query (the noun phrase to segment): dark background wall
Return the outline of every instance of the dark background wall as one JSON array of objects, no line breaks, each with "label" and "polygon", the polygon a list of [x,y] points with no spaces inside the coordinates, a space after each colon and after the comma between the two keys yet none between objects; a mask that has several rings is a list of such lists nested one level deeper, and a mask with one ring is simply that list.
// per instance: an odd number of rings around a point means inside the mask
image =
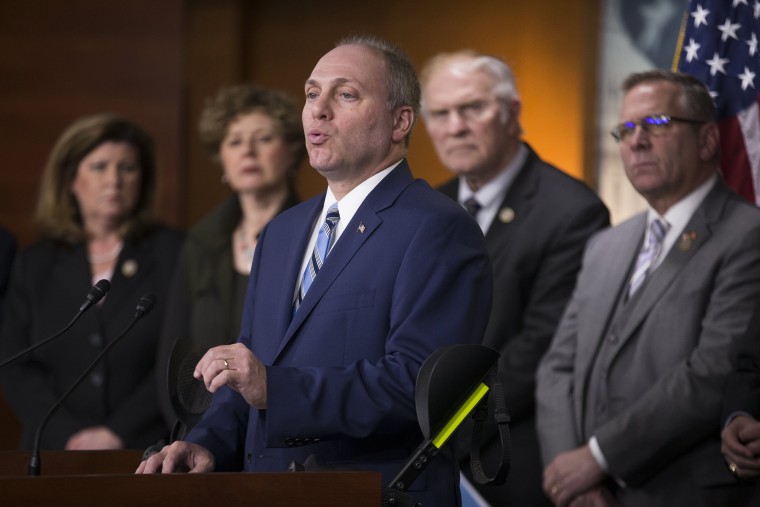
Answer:
[{"label": "dark background wall", "polygon": [[[191,225],[229,194],[220,181],[220,170],[208,161],[197,139],[196,124],[204,99],[223,86],[248,81],[286,90],[302,101],[304,82],[317,60],[344,34],[367,32],[387,37],[403,47],[418,67],[438,51],[469,47],[500,56],[513,65],[522,97],[525,137],[543,157],[590,183],[594,164],[594,119],[599,13],[598,3],[585,0],[552,1],[492,0],[465,2],[450,0],[386,0],[382,2],[308,2],[297,0],[128,0],[2,0],[0,8],[0,224],[12,230],[23,248],[37,237],[31,221],[41,172],[51,147],[64,128],[79,116],[105,111],[120,112],[141,124],[155,137],[161,171],[161,216],[169,223],[182,228]],[[420,122],[412,138],[409,158],[414,173],[436,185],[449,177],[440,165]],[[15,421],[0,400],[0,448],[14,448],[18,432]],[[299,175],[298,189],[303,199],[324,190],[324,180],[305,164]]]}]

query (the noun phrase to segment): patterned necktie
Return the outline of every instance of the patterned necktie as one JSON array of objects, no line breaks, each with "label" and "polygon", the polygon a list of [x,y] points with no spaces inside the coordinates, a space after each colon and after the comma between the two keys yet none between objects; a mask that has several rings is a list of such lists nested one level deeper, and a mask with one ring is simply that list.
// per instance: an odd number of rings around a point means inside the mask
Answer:
[{"label": "patterned necktie", "polygon": [[641,250],[637,259],[635,268],[629,285],[628,298],[632,297],[645,280],[649,272],[653,262],[656,258],[660,250],[669,225],[668,223],[658,218],[651,222],[649,229],[649,234],[644,245]]},{"label": "patterned necktie", "polygon": [[468,213],[474,218],[477,218],[477,214],[483,206],[473,197],[469,197],[463,204]]},{"label": "patterned necktie", "polygon": [[333,234],[337,223],[340,218],[337,201],[328,209],[325,220],[319,230],[316,243],[303,274],[302,280],[294,304],[296,310],[297,310],[323,264],[329,252],[332,245]]}]

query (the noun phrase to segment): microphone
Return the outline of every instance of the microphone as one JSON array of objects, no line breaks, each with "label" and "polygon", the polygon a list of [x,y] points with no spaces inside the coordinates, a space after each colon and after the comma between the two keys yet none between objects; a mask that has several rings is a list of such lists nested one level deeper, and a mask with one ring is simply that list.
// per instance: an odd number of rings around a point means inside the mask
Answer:
[{"label": "microphone", "polygon": [[99,302],[106,294],[110,290],[111,286],[110,282],[105,279],[101,279],[89,291],[84,302],[80,307],[78,312],[65,328],[44,340],[33,345],[0,363],[0,368],[33,351],[60,336],[73,326],[83,313],[93,305]]},{"label": "microphone", "polygon": [[36,431],[32,456],[30,462],[27,473],[31,476],[40,476],[40,448],[41,438],[46,425],[50,419],[70,395],[92,371],[99,362],[112,347],[131,330],[137,321],[152,310],[155,300],[155,296],[149,293],[141,297],[137,305],[135,315],[127,327],[102,350],[71,386],[48,411],[40,423]]},{"label": "microphone", "polygon": [[80,312],[84,312],[91,306],[98,303],[105,295],[110,289],[111,285],[109,281],[105,279],[101,279],[92,287],[87,295],[84,303],[80,307]]}]

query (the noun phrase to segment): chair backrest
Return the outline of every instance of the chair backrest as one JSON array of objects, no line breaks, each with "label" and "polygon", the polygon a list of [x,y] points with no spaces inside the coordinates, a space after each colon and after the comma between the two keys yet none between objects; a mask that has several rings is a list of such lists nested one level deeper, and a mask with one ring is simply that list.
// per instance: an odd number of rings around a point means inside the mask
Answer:
[{"label": "chair backrest", "polygon": [[186,432],[198,422],[211,403],[212,396],[207,390],[203,382],[194,378],[193,373],[196,365],[206,351],[201,352],[194,347],[190,340],[180,339],[175,343],[169,360],[167,378],[167,386],[172,407],[179,420],[181,427],[175,426],[171,440],[182,438]]},{"label": "chair backrest", "polygon": [[466,344],[457,344],[439,349],[428,357],[419,371],[416,383],[415,398],[418,421],[421,429],[426,439],[432,438],[450,419],[495,366],[500,354],[484,345]]}]

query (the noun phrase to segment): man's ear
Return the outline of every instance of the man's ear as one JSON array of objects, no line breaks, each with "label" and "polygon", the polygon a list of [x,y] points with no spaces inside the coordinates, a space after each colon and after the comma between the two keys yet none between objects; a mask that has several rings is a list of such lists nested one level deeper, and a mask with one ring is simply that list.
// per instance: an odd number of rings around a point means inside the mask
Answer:
[{"label": "man's ear", "polygon": [[512,99],[505,105],[508,115],[507,123],[508,121],[508,130],[510,135],[516,138],[520,136],[522,132],[519,119],[521,110],[521,104],[520,100]]},{"label": "man's ear", "polygon": [[699,154],[700,160],[709,161],[719,158],[720,140],[719,130],[716,123],[710,122],[701,127],[699,135]]},{"label": "man's ear", "polygon": [[394,121],[392,138],[394,142],[399,142],[404,140],[410,133],[414,124],[414,120],[415,116],[413,108],[409,106],[400,106],[394,113]]}]

